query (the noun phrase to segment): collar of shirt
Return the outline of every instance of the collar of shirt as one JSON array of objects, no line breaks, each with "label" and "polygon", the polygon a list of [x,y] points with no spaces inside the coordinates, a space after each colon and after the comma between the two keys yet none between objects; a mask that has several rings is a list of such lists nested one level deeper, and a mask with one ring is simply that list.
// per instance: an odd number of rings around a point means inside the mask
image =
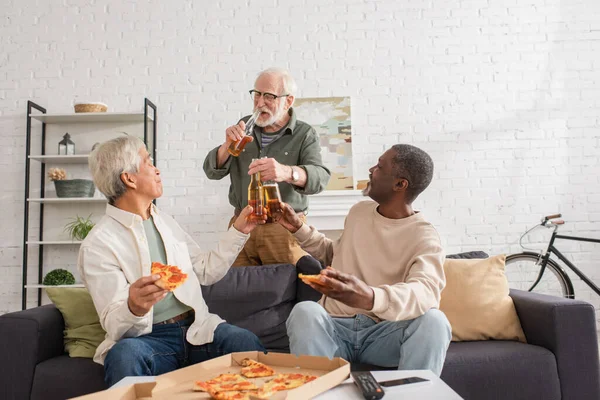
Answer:
[{"label": "collar of shirt", "polygon": [[[108,204],[106,210],[106,214],[124,226],[128,228],[132,228],[136,222],[141,224],[143,220],[140,215],[123,210],[112,205]],[[155,205],[151,202],[150,212],[153,217],[159,214],[159,212]]]},{"label": "collar of shirt", "polygon": [[287,129],[292,134],[293,134],[296,126],[297,119],[296,114],[293,108],[292,107],[288,110],[288,114],[290,115],[290,118]]}]

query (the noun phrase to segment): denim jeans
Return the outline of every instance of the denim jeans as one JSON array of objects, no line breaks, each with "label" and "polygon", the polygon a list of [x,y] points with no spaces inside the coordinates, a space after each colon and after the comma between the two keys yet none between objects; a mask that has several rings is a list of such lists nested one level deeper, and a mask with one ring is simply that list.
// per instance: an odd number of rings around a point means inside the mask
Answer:
[{"label": "denim jeans", "polygon": [[451,337],[451,327],[446,317],[440,310],[432,309],[414,320],[398,321],[383,321],[378,323],[364,315],[346,318],[332,318],[319,303],[308,301],[296,304],[286,323],[288,335],[290,339],[290,352],[296,354],[326,356],[330,358],[340,357],[352,363],[362,363],[386,367],[396,367],[402,370],[428,369],[440,376]]},{"label": "denim jeans", "polygon": [[154,326],[150,334],[132,338],[126,338],[118,341],[109,351],[104,361],[105,381],[110,387],[126,376],[153,376],[163,374],[186,366],[191,365],[234,352],[249,351],[266,351],[255,334],[247,330],[225,323],[218,325],[214,333],[214,342],[198,346],[188,343],[186,339],[186,333],[194,317],[173,323]]}]

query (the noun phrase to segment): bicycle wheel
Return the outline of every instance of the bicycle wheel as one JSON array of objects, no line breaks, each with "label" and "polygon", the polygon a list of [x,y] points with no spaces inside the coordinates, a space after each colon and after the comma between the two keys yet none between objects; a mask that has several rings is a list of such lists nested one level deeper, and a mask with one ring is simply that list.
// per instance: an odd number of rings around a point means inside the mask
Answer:
[{"label": "bicycle wheel", "polygon": [[565,271],[553,260],[549,259],[542,277],[533,290],[530,289],[538,277],[541,267],[539,254],[530,252],[524,252],[506,256],[506,274],[510,288],[556,296],[570,298],[574,298],[574,291],[572,283]]}]

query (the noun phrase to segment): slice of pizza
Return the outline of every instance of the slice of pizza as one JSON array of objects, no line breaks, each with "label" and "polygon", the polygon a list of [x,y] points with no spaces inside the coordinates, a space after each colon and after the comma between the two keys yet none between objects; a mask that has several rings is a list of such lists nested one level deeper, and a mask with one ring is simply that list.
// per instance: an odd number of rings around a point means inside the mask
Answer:
[{"label": "slice of pizza", "polygon": [[193,388],[194,391],[217,392],[231,391],[252,390],[259,389],[256,385],[238,374],[222,374],[208,381],[196,381]]},{"label": "slice of pizza", "polygon": [[151,274],[158,274],[162,277],[154,284],[164,289],[169,291],[173,291],[184,283],[187,279],[188,275],[184,273],[176,266],[166,265],[159,262],[152,262],[151,269]]},{"label": "slice of pizza", "polygon": [[275,371],[270,367],[264,364],[248,358],[242,359],[242,365],[241,374],[246,377],[249,378],[267,377],[270,376],[275,375]]},{"label": "slice of pizza", "polygon": [[324,286],[325,284],[321,281],[320,277],[323,276],[320,274],[312,275],[298,274],[298,278],[302,280],[305,283],[310,282]]},{"label": "slice of pizza", "polygon": [[270,380],[264,385],[260,388],[259,393],[264,396],[269,396],[273,394],[278,391],[288,390],[296,388],[314,380],[318,378],[317,376],[300,374],[296,373],[292,373],[288,374],[279,374],[274,378]]}]

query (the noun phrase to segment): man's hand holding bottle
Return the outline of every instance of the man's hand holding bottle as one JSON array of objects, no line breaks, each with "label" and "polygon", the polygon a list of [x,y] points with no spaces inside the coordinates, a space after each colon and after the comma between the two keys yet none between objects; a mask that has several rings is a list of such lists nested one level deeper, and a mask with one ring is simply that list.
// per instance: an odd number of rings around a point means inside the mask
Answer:
[{"label": "man's hand holding bottle", "polygon": [[235,229],[244,234],[249,234],[257,225],[261,225],[266,223],[267,217],[266,209],[262,206],[262,212],[260,216],[256,217],[253,213],[254,209],[250,206],[246,206],[241,212],[235,221],[233,225]]},{"label": "man's hand holding bottle", "polygon": [[288,203],[280,202],[281,211],[273,215],[274,221],[280,224],[286,229],[292,233],[296,232],[303,226],[303,221],[299,217],[295,211]]}]

